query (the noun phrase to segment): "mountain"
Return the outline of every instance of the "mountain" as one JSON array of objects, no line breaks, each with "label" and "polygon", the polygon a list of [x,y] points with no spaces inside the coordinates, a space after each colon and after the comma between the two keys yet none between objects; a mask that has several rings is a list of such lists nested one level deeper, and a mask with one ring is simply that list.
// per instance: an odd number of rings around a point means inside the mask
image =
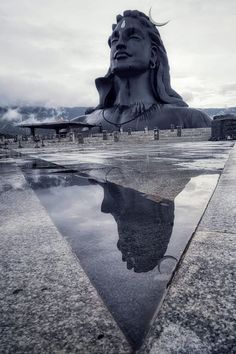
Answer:
[{"label": "mountain", "polygon": [[230,107],[228,108],[212,108],[200,109],[203,111],[207,114],[212,118],[217,115],[230,114],[235,114],[236,116],[236,107]]},{"label": "mountain", "polygon": [[[16,126],[16,124],[27,120],[29,123],[46,121],[48,122],[58,120],[62,118],[65,120],[70,120],[81,115],[83,115],[88,107],[66,107],[54,108],[31,106],[26,106],[20,107],[12,106],[10,107],[0,107],[0,134],[9,134],[13,135],[22,134],[22,129]],[[46,133],[43,130],[42,133]]]},{"label": "mountain", "polygon": [[[22,134],[22,129],[14,125],[26,120],[30,122],[54,121],[62,118],[66,120],[70,120],[81,115],[83,115],[88,107],[66,107],[54,108],[31,106],[25,106],[19,107],[15,106],[7,107],[0,107],[0,134],[9,134],[13,135]],[[236,114],[236,107],[231,107],[229,108],[212,108],[200,109],[211,117],[222,114]],[[44,133],[47,131],[41,131]]]}]

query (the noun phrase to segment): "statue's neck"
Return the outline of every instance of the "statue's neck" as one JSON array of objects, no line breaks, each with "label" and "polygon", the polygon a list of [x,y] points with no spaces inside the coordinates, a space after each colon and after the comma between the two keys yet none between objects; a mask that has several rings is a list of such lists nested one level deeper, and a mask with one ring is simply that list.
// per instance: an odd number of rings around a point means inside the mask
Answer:
[{"label": "statue's neck", "polygon": [[149,72],[147,71],[143,73],[136,76],[128,77],[127,78],[115,76],[115,83],[116,99],[114,103],[115,105],[130,106],[135,103],[140,102],[150,104],[156,103],[156,101],[151,90]]}]

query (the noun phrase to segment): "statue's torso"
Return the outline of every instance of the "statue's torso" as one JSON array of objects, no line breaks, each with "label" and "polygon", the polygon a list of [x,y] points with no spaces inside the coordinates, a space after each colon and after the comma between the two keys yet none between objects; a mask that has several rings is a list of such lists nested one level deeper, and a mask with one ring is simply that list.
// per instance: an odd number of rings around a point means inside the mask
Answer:
[{"label": "statue's torso", "polygon": [[157,128],[162,129],[170,129],[171,125],[180,126],[183,128],[192,128],[209,127],[211,124],[211,119],[204,113],[195,109],[183,107],[175,107],[167,105],[162,106],[154,105],[147,110],[140,113],[129,108],[121,110],[117,108],[98,109],[83,117],[83,121],[87,123],[96,125],[101,127],[98,129],[113,131],[122,128],[125,132],[129,129],[140,131],[146,128],[151,129]]}]

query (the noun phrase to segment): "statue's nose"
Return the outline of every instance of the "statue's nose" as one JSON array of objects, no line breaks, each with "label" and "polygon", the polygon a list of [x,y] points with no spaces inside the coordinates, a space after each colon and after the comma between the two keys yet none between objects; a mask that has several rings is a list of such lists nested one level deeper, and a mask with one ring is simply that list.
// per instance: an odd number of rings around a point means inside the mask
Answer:
[{"label": "statue's nose", "polygon": [[123,38],[123,36],[120,36],[117,42],[116,47],[117,50],[121,49],[126,48],[126,44]]}]

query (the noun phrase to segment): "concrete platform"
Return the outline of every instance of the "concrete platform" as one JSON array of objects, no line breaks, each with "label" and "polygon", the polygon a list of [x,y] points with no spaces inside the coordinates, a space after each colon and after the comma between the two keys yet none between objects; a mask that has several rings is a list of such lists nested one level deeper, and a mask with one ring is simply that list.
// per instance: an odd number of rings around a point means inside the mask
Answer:
[{"label": "concrete platform", "polygon": [[105,307],[82,269],[77,259],[64,239],[53,224],[46,211],[41,205],[35,194],[29,187],[19,169],[14,165],[14,161],[7,162],[11,164],[11,175],[1,173],[2,183],[8,186],[8,190],[1,193],[0,216],[1,251],[0,302],[1,313],[0,320],[0,353],[102,353],[106,352],[117,353],[130,352],[128,344],[109,312]]},{"label": "concrete platform", "polygon": [[235,324],[236,316],[234,303],[235,299],[235,270],[236,248],[236,197],[235,168],[236,148],[234,147],[227,162],[214,194],[204,214],[200,224],[179,266],[158,316],[154,322],[143,349],[139,353],[199,353],[235,353],[236,349],[235,342]]},{"label": "concrete platform", "polygon": [[122,332],[81,266],[80,261],[67,241],[57,229],[36,195],[27,182],[21,170],[23,160],[37,158],[78,171],[79,174],[101,182],[107,181],[141,192],[152,201],[162,197],[174,201],[192,178],[204,175],[220,175],[218,184],[193,237],[186,250],[170,283],[163,304],[154,318],[149,332],[138,353],[235,353],[233,325],[235,320],[233,298],[235,291],[233,284],[233,252],[235,252],[236,198],[235,170],[236,150],[232,142],[208,142],[205,135],[198,133],[201,139],[189,135],[185,138],[164,137],[159,141],[153,141],[152,135],[138,135],[130,140],[125,137],[118,144],[112,141],[104,142],[100,139],[97,144],[89,142],[82,147],[76,144],[60,144],[37,149],[31,146],[19,149],[12,144],[11,149],[22,155],[17,157],[5,150],[1,150],[1,192],[0,196],[1,270],[0,289],[1,287],[0,352],[5,353],[131,353],[133,350]]}]

